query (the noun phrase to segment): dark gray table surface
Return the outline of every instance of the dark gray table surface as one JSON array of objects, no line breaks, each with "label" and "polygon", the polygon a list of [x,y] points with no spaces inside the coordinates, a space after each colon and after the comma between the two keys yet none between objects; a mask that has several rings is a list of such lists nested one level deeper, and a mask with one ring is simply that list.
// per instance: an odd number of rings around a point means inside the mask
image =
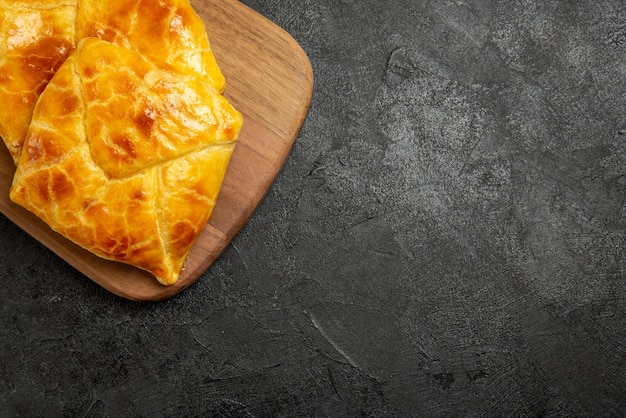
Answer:
[{"label": "dark gray table surface", "polygon": [[136,304],[106,293],[0,215],[0,416],[222,416],[226,417],[327,416],[625,416],[626,404],[626,5],[622,0],[514,1],[245,0],[247,4],[288,31],[309,54],[316,80],[311,110],[284,169],[254,216],[215,264],[192,287],[168,302]]}]

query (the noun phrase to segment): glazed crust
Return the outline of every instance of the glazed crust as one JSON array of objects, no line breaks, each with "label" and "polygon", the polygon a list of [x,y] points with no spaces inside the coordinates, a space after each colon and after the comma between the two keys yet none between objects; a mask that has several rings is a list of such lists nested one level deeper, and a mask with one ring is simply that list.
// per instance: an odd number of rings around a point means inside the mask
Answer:
[{"label": "glazed crust", "polygon": [[210,47],[204,24],[194,11],[188,0],[137,0],[117,1],[81,0],[0,0],[0,101],[3,105],[0,109],[0,133],[13,158],[17,162],[36,101],[51,78],[79,41],[86,37],[98,37],[140,52],[156,60],[169,63],[183,71],[193,70],[205,78],[219,91],[224,91],[225,81]]},{"label": "glazed crust", "polygon": [[0,104],[0,134],[14,159],[17,160],[31,117],[37,99],[58,68],[72,51],[75,43],[75,25],[77,6],[71,2],[59,0],[27,2],[0,0]]},{"label": "glazed crust", "polygon": [[76,35],[79,40],[86,37],[97,37],[140,52],[145,55],[170,64],[184,71],[192,70],[204,77],[219,91],[223,92],[225,85],[225,79],[219,68],[211,50],[204,23],[197,15],[187,0],[144,0],[120,1],[80,0],[76,24]]},{"label": "glazed crust", "polygon": [[183,72],[167,64],[158,64],[135,52],[95,38],[86,38],[60,67],[39,99],[28,131],[11,190],[11,199],[36,214],[59,233],[101,257],[133,265],[150,272],[163,284],[172,284],[177,281],[185,259],[195,240],[204,227],[214,207],[229,160],[242,124],[242,117],[208,81],[191,71]]}]

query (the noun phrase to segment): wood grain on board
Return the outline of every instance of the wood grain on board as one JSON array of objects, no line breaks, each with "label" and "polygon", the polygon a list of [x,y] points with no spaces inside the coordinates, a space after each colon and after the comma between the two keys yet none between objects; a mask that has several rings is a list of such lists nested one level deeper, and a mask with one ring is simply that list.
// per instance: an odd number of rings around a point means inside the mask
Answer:
[{"label": "wood grain on board", "polygon": [[225,95],[244,116],[244,125],[230,163],[213,215],[197,240],[187,260],[179,281],[174,286],[162,286],[150,274],[131,266],[102,259],[74,244],[53,231],[35,216],[10,201],[9,192],[15,167],[7,150],[0,150],[0,212],[89,278],[111,292],[127,299],[142,301],[163,300],[175,295],[196,281],[223,251],[250,217],[270,187],[285,161],[307,114],[313,87],[313,77],[309,60],[297,42],[283,30],[251,9],[235,0],[191,0],[192,5],[205,23],[212,47],[227,81]]}]

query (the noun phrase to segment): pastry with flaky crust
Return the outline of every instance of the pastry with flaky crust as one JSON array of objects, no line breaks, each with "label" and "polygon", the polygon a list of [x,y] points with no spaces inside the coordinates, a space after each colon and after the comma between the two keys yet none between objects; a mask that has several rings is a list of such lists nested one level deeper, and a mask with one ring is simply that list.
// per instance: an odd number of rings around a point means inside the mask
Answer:
[{"label": "pastry with flaky crust", "polygon": [[76,38],[95,37],[138,51],[148,56],[170,64],[184,71],[192,70],[204,77],[218,90],[223,92],[225,85],[225,79],[212,52],[204,25],[191,6],[189,0],[127,0],[121,1],[79,0],[76,24]]},{"label": "pastry with flaky crust", "polygon": [[20,154],[24,137],[37,99],[54,73],[75,47],[80,40],[86,37],[97,37],[140,52],[159,61],[164,61],[184,71],[193,70],[208,80],[218,91],[223,91],[225,82],[211,49],[203,22],[195,13],[188,0],[135,0],[113,1],[91,0],[0,0],[0,104],[0,134],[16,163]]},{"label": "pastry with flaky crust", "polygon": [[133,265],[150,272],[163,284],[176,283],[184,262],[195,240],[204,227],[214,207],[228,163],[242,124],[241,116],[209,81],[192,71],[180,71],[167,64],[158,64],[135,52],[95,38],[85,38],[59,69],[42,94],[34,111],[10,193],[11,199],[36,214],[59,233],[101,257]]},{"label": "pastry with flaky crust", "polygon": [[75,24],[77,12],[76,0],[52,0],[30,1],[0,0],[0,104],[0,134],[15,161],[18,158],[26,131],[37,99],[54,73],[75,47]]}]

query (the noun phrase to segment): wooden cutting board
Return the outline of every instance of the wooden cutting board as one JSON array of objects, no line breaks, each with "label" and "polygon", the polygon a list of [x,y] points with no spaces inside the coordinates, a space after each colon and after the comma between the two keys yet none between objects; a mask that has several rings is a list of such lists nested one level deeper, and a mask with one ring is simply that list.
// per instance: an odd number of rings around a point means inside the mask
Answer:
[{"label": "wooden cutting board", "polygon": [[161,285],[149,274],[133,267],[99,258],[57,234],[35,216],[10,201],[9,190],[15,169],[7,150],[0,150],[0,211],[19,226],[89,278],[111,292],[124,298],[140,301],[156,301],[168,298],[180,292],[196,281],[224,250],[253,213],[275,179],[290,151],[307,113],[313,90],[313,77],[310,63],[305,53],[293,38],[280,28],[251,9],[235,0],[191,0],[192,5],[205,22],[212,48],[227,79],[226,96],[244,116],[244,126],[231,160],[221,192],[212,216],[190,253],[178,284],[168,287]]}]

